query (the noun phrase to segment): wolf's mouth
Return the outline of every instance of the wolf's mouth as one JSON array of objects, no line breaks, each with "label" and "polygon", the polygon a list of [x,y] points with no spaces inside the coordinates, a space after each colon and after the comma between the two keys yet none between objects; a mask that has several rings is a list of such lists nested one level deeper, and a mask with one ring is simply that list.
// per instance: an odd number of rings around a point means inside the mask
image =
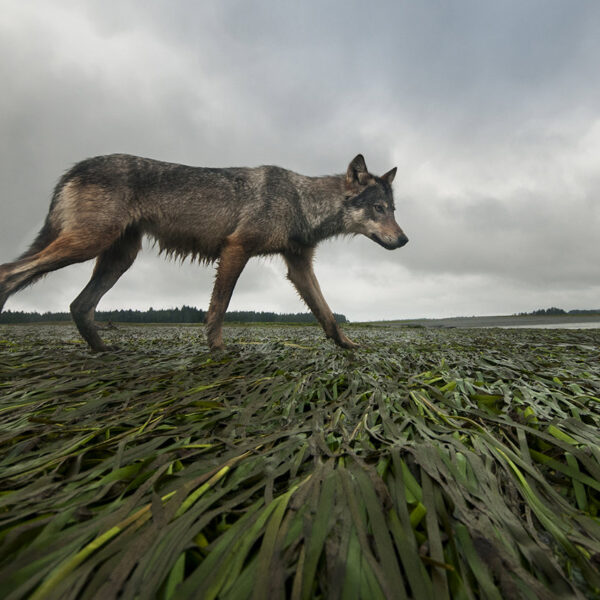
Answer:
[{"label": "wolf's mouth", "polygon": [[371,239],[376,242],[383,247],[389,250],[393,250],[399,248],[403,246],[408,242],[408,239],[405,235],[397,240],[396,243],[391,244],[384,241],[380,238],[374,233],[370,234]]}]

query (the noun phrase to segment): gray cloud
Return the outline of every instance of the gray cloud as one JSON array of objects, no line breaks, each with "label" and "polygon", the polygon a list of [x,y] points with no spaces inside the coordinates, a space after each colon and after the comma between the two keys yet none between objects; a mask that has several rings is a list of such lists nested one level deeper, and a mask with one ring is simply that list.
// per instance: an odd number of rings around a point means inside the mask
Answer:
[{"label": "gray cloud", "polygon": [[[277,164],[312,175],[343,171],[351,157],[362,151],[374,173],[400,167],[395,186],[399,220],[412,241],[404,250],[389,253],[365,239],[338,239],[319,248],[316,269],[332,308],[355,319],[510,312],[554,304],[568,308],[597,306],[600,289],[599,231],[600,81],[597,76],[600,49],[600,6],[591,0],[568,4],[557,0],[443,3],[361,2],[123,2],[109,5],[98,0],[53,2],[4,0],[0,32],[0,70],[4,91],[0,98],[1,262],[12,258],[29,244],[45,215],[51,190],[60,173],[82,157],[113,152],[128,152],[173,161],[212,166]],[[207,305],[213,274],[211,268],[166,263],[149,249],[106,297],[100,307]],[[281,260],[252,262],[238,284],[231,308],[301,310],[301,305],[285,276]],[[82,265],[59,272],[9,300],[8,309],[64,310],[88,278],[92,265]]]}]

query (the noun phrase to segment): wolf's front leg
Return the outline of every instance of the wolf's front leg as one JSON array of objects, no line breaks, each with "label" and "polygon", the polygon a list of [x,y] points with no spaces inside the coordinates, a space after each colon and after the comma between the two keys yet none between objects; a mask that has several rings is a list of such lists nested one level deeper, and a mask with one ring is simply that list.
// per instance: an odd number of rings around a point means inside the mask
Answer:
[{"label": "wolf's front leg", "polygon": [[224,346],[222,336],[222,323],[237,280],[250,257],[242,245],[234,240],[230,239],[221,253],[215,282],[206,321],[208,343],[211,350],[222,350]]},{"label": "wolf's front leg", "polygon": [[312,267],[313,247],[301,253],[289,253],[284,255],[288,268],[288,277],[324,329],[326,336],[333,339],[336,344],[344,348],[351,349],[359,346],[351,341],[340,329],[331,310],[325,300]]}]

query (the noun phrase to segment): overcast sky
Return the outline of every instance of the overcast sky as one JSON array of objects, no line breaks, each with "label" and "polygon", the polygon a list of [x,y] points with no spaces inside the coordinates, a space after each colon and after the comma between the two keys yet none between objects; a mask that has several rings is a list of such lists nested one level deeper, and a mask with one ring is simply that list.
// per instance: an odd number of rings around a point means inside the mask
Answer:
[{"label": "overcast sky", "polygon": [[[121,152],[201,166],[254,166],[273,163],[308,175],[343,173],[356,153],[362,153],[371,172],[379,174],[398,166],[394,187],[397,220],[411,240],[406,247],[391,253],[363,237],[334,239],[319,246],[315,269],[331,308],[353,320],[513,313],[551,306],[566,308],[600,308],[600,1],[569,0],[331,1],[68,1],[0,0],[0,187],[0,263],[12,260],[29,245],[45,218],[53,185],[68,167],[87,156]],[[208,307],[214,268],[166,261],[148,243],[134,265],[102,300],[98,308]],[[240,278],[230,309],[299,312],[305,308],[286,279],[282,259],[253,259]],[[7,310],[65,310],[90,277],[92,262],[63,269],[8,300]]]}]

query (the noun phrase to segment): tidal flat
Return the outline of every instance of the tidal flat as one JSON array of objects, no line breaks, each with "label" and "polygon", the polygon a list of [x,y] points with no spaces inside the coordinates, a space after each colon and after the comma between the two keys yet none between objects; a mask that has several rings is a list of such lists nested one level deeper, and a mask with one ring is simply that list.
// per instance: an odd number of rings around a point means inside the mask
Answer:
[{"label": "tidal flat", "polygon": [[362,348],[344,352],[325,339],[320,328],[307,326],[225,326],[226,353],[210,355],[201,326],[119,326],[101,332],[107,342],[121,347],[117,353],[90,354],[72,325],[0,325],[0,595],[4,598],[417,598],[598,598],[600,587],[600,329],[449,329],[344,326],[348,335]]}]

